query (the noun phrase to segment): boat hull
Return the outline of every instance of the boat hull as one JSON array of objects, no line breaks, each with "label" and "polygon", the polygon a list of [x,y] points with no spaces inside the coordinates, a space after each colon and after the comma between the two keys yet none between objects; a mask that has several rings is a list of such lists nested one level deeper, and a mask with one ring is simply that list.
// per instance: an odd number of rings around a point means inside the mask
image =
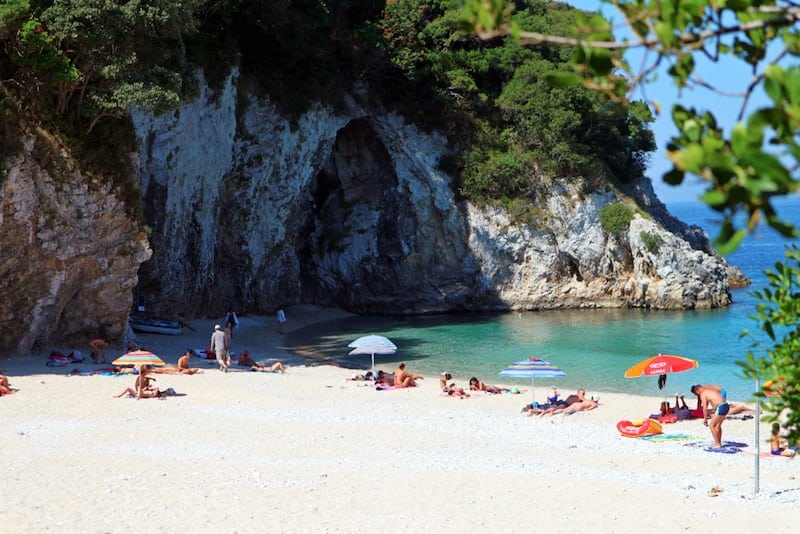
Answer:
[{"label": "boat hull", "polygon": [[165,335],[180,335],[182,332],[182,328],[179,322],[159,320],[137,317],[129,317],[129,323],[131,327],[135,332],[146,333],[151,333]]}]

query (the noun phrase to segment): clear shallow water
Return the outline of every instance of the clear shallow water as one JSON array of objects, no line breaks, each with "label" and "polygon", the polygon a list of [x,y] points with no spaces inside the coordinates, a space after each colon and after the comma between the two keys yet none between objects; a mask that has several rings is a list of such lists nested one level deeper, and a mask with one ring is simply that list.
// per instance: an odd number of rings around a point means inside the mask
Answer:
[{"label": "clear shallow water", "polygon": [[[648,310],[568,310],[497,314],[445,315],[403,318],[366,316],[325,322],[302,329],[287,336],[288,348],[310,350],[322,358],[348,367],[368,369],[370,356],[348,356],[347,344],[361,335],[378,334],[389,338],[399,347],[396,356],[376,356],[376,367],[391,371],[397,362],[406,361],[410,370],[433,378],[446,370],[461,382],[475,375],[487,382],[531,386],[531,382],[503,379],[497,375],[507,364],[532,356],[548,360],[562,368],[568,376],[555,382],[561,389],[568,390],[584,387],[591,392],[601,391],[656,395],[681,393],[691,397],[689,389],[693,383],[713,383],[727,386],[731,400],[748,400],[755,385],[743,378],[735,361],[743,359],[754,342],[763,339],[749,315],[754,312],[755,300],[750,293],[765,286],[763,271],[781,259],[787,241],[766,228],[749,238],[728,260],[739,267],[754,283],[751,287],[733,292],[734,305],[722,310],[665,312]],[[624,370],[643,359],[658,353],[676,354],[698,359],[700,367],[692,371],[668,376],[665,390],[658,390],[655,378],[624,379]],[[702,226],[714,237],[719,216],[698,202],[670,205],[670,210],[682,220]],[[800,201],[793,200],[780,203],[780,215],[800,224]],[[538,398],[542,398],[550,381],[539,380],[533,383]],[[740,339],[742,329],[749,329],[755,335]]]}]

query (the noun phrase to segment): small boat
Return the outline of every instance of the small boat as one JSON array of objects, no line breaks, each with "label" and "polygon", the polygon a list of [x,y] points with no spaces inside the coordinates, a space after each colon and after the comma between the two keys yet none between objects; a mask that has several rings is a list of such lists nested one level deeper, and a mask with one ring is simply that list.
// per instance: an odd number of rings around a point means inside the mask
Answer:
[{"label": "small boat", "polygon": [[180,323],[173,321],[153,319],[139,316],[129,316],[129,323],[132,329],[137,332],[161,334],[166,335],[180,335],[183,331]]}]

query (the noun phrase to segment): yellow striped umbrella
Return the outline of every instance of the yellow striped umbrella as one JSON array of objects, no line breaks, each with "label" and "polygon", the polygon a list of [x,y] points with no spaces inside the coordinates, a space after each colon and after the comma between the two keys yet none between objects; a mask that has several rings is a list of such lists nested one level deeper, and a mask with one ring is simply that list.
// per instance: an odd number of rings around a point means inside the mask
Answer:
[{"label": "yellow striped umbrella", "polygon": [[135,350],[124,354],[112,362],[112,364],[121,366],[128,365],[147,365],[162,366],[166,364],[162,359],[150,351],[140,350]]}]

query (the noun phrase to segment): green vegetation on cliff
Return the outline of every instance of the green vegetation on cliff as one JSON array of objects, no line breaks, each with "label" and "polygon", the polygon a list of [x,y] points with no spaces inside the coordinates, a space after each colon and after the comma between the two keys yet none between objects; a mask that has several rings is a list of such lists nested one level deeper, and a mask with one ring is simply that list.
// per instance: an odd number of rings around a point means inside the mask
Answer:
[{"label": "green vegetation on cliff", "polygon": [[[124,151],[104,149],[96,131],[116,145],[130,146],[130,129],[124,125],[126,110],[135,105],[160,115],[196,93],[196,67],[203,68],[212,84],[224,78],[232,65],[241,68],[241,83],[273,100],[288,113],[300,113],[316,99],[336,105],[344,94],[363,86],[373,100],[402,113],[423,126],[446,132],[454,142],[453,156],[441,164],[460,179],[459,192],[474,201],[507,203],[514,198],[534,202],[541,196],[543,182],[563,177],[580,181],[588,191],[607,180],[625,182],[642,176],[648,154],[655,148],[647,107],[636,103],[624,109],[602,100],[593,92],[580,87],[555,87],[546,81],[552,72],[567,71],[570,49],[548,45],[531,49],[519,48],[508,37],[486,42],[460,31],[461,6],[457,0],[334,0],[186,1],[35,0],[6,2],[0,12],[0,38],[5,46],[0,61],[4,88],[41,122],[81,147],[95,147],[98,171],[128,168],[120,163]],[[574,33],[576,11],[564,4],[530,0],[518,2],[514,17],[520,27],[535,31]]]}]

